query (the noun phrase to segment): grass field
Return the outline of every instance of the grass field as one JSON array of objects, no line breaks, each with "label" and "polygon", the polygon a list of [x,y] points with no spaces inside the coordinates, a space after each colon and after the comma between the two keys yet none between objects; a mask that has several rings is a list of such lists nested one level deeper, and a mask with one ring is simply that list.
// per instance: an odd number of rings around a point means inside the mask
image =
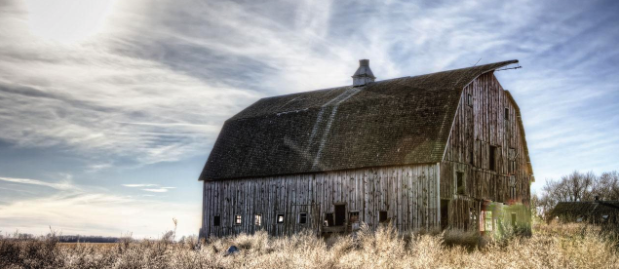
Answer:
[{"label": "grass field", "polygon": [[[124,241],[112,244],[60,244],[51,236],[35,240],[21,241],[0,238],[0,268],[322,268],[538,268],[619,268],[618,241],[615,233],[605,232],[598,227],[582,225],[544,225],[536,228],[530,237],[507,236],[486,241],[472,233],[449,231],[440,234],[414,233],[399,236],[393,229],[384,228],[374,232],[364,229],[355,237],[350,236],[331,238],[327,240],[320,239],[308,233],[282,238],[272,238],[263,233],[211,239],[198,245],[194,237],[182,242],[163,240]],[[232,244],[241,250],[235,255],[225,255]]]}]

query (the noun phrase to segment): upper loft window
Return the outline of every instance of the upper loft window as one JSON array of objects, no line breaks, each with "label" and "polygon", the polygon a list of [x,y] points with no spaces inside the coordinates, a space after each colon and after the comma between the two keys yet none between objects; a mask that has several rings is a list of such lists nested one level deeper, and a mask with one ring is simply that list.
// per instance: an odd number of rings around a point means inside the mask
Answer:
[{"label": "upper loft window", "polygon": [[468,106],[472,107],[473,105],[473,98],[471,94],[467,94],[467,101],[466,101]]},{"label": "upper loft window", "polygon": [[496,155],[497,147],[495,146],[490,146],[489,149],[489,156],[488,160],[489,162],[488,169],[492,171],[496,171]]},{"label": "upper loft window", "polygon": [[510,119],[510,112],[509,108],[505,108],[504,113],[504,120],[509,121]]}]

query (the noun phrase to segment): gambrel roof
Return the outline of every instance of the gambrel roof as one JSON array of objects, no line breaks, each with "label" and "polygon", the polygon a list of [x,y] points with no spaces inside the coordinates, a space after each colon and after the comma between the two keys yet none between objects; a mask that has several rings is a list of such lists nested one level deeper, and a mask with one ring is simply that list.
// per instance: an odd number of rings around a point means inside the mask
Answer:
[{"label": "gambrel roof", "polygon": [[359,87],[348,86],[266,98],[261,99],[225,122],[199,180],[210,180],[295,174],[373,167],[441,162],[462,90],[467,84],[482,74],[519,61],[513,60],[411,77],[406,77],[375,82]]}]

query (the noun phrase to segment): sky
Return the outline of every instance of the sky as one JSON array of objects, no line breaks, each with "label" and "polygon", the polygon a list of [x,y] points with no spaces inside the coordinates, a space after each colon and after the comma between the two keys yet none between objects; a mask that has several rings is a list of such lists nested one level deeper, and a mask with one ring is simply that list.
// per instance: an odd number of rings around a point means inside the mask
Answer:
[{"label": "sky", "polygon": [[224,121],[262,97],[349,85],[359,59],[367,58],[378,80],[417,75],[518,58],[522,69],[495,72],[503,87],[510,91],[520,106],[536,180],[531,189],[537,193],[548,179],[556,179],[575,170],[596,172],[619,170],[619,18],[619,1],[495,1],[491,0],[469,1],[291,1],[89,0],[0,0],[0,234],[19,232],[41,235],[52,229],[63,234],[115,236],[130,235],[136,238],[157,238],[174,227],[173,218],[178,220],[178,236],[199,233],[202,189],[198,177]]}]

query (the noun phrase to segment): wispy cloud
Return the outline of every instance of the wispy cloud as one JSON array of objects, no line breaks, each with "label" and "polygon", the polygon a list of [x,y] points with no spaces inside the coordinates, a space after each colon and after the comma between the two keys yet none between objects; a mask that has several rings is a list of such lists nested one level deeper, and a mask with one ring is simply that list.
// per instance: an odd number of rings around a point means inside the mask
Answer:
[{"label": "wispy cloud", "polygon": [[13,183],[23,184],[30,185],[43,186],[51,188],[58,190],[64,190],[62,191],[71,190],[79,190],[79,188],[68,181],[52,183],[53,182],[47,182],[39,180],[33,179],[20,178],[16,178],[0,177],[0,181],[3,181]]},{"label": "wispy cloud", "polygon": [[122,186],[133,188],[142,187],[149,187],[158,186],[158,184],[122,184]]},{"label": "wispy cloud", "polygon": [[152,189],[152,188],[150,189],[141,189],[144,191],[151,192],[155,192],[159,193],[168,192],[168,189],[164,188],[158,188]]},{"label": "wispy cloud", "polygon": [[143,191],[160,193],[164,193],[169,191],[170,189],[174,189],[177,187],[159,187],[161,185],[157,184],[122,184],[122,186],[133,188],[155,187],[157,187],[158,188],[150,188],[140,189]]}]

